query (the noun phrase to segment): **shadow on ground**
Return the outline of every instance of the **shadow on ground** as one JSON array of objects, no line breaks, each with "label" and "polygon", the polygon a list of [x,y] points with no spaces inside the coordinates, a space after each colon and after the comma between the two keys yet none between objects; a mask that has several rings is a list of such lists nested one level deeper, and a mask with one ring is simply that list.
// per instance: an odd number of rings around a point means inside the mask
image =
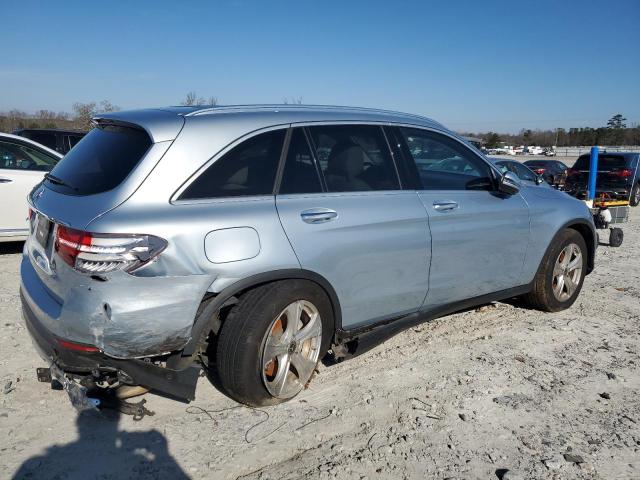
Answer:
[{"label": "shadow on ground", "polygon": [[24,242],[0,242],[0,255],[21,253],[23,249]]},{"label": "shadow on ground", "polygon": [[[112,411],[106,412],[84,412],[79,414],[76,421],[78,436],[77,440],[68,444],[51,446],[42,454],[28,459],[21,465],[13,478],[18,479],[59,479],[116,478],[120,479],[129,478],[143,479],[154,478],[188,479],[188,477],[169,453],[167,441],[163,434],[156,430],[133,432],[122,431],[118,429],[120,413]],[[55,428],[66,428],[52,420],[51,425]]]}]

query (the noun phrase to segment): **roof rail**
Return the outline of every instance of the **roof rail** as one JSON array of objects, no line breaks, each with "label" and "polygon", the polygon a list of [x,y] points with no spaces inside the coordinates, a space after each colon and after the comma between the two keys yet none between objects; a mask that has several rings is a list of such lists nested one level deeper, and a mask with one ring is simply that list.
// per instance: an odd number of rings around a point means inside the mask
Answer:
[{"label": "roof rail", "polygon": [[321,105],[299,104],[247,104],[245,105],[225,105],[206,107],[185,114],[185,116],[195,116],[213,113],[237,110],[265,110],[269,109],[286,110],[311,110],[320,109],[324,110],[353,111],[398,115],[406,117],[411,117],[438,123],[425,116],[397,111],[373,108],[365,107],[355,107],[335,105]]}]

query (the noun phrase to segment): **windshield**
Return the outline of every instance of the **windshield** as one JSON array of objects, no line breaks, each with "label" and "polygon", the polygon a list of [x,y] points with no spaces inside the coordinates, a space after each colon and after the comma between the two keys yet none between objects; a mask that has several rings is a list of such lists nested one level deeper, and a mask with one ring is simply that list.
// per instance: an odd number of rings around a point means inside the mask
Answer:
[{"label": "windshield", "polygon": [[47,180],[47,186],[53,190],[72,195],[88,195],[100,193],[113,189],[121,183],[134,169],[151,145],[151,141],[148,135],[142,129],[113,125],[101,125],[90,132],[67,153],[65,157],[55,166]]}]

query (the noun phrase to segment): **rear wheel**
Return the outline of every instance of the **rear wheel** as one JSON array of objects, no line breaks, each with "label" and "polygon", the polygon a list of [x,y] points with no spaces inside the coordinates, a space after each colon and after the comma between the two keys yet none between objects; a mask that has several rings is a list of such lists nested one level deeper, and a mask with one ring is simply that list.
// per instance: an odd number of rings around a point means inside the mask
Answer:
[{"label": "rear wheel", "polygon": [[587,267],[587,251],[586,244],[581,234],[572,229],[565,229],[554,240],[554,244],[549,248],[535,277],[532,291],[524,297],[525,301],[533,307],[542,310],[552,312],[563,310],[570,307],[575,301],[581,290]]},{"label": "rear wheel", "polygon": [[637,182],[632,190],[630,197],[630,205],[635,207],[639,205],[640,203],[640,182]]},{"label": "rear wheel", "polygon": [[326,294],[313,282],[302,280],[276,282],[258,287],[244,294],[230,312],[222,326],[216,346],[216,367],[221,386],[226,394],[238,401],[252,406],[273,405],[293,398],[304,389],[311,379],[318,362],[327,351],[332,333],[333,320],[331,304]]}]

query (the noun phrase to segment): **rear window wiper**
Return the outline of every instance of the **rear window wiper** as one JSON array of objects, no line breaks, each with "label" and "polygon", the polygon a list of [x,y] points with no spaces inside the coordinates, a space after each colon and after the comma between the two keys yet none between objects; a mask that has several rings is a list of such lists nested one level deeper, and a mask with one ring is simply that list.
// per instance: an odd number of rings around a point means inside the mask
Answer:
[{"label": "rear window wiper", "polygon": [[71,189],[76,191],[78,190],[77,188],[70,185],[63,180],[58,177],[55,176],[50,173],[46,173],[44,177],[44,178],[52,183],[67,187]]}]

